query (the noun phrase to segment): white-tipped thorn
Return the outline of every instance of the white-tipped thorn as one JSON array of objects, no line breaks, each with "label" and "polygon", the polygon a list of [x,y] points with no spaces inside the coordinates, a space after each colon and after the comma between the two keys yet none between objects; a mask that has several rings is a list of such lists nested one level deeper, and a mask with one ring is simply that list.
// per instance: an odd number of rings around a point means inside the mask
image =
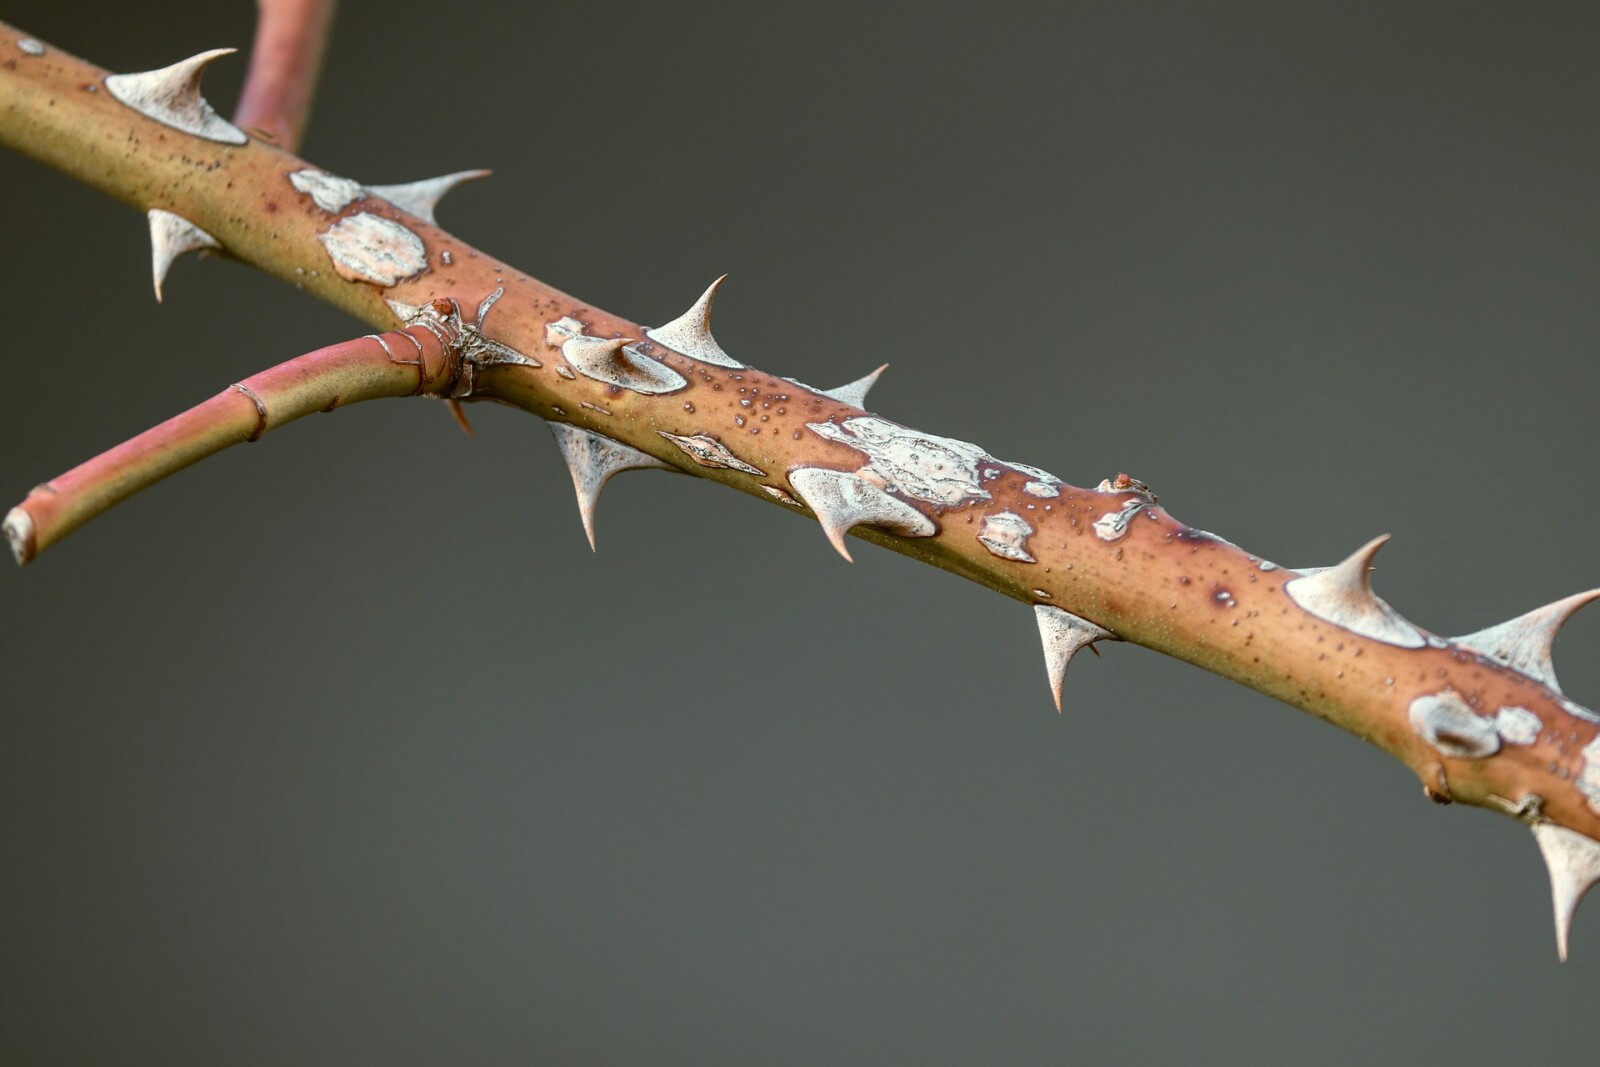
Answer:
[{"label": "white-tipped thorn", "polygon": [[152,209],[147,213],[150,230],[154,292],[159,303],[163,300],[163,282],[172,264],[179,256],[189,252],[221,248],[220,243],[207,232],[180,216],[161,209]]},{"label": "white-tipped thorn", "polygon": [[731,368],[741,368],[745,366],[724,352],[711,333],[710,320],[713,306],[718,289],[727,276],[723,275],[712,282],[693,306],[677,318],[662,326],[644,331],[649,339],[697,360]]},{"label": "white-tipped thorn", "polygon": [[1563,963],[1568,957],[1569,933],[1576,910],[1588,889],[1600,880],[1600,843],[1551,822],[1535,823],[1531,828],[1542,852],[1550,872],[1558,952]]},{"label": "white-tipped thorn", "polygon": [[1307,573],[1286,583],[1284,589],[1301,608],[1323,620],[1365,637],[1406,648],[1422,647],[1426,642],[1421,632],[1373,593],[1369,579],[1373,559],[1390,537],[1386,534],[1373,539],[1342,562],[1332,567]]},{"label": "white-tipped thorn", "polygon": [[159,70],[107,76],[104,83],[112,96],[127,106],[156,121],[192,135],[221,143],[243,145],[249,140],[244,132],[219,116],[200,93],[200,81],[206,67],[217,58],[235,52],[231,47],[204,52]]},{"label": "white-tipped thorn", "polygon": [[623,471],[639,469],[676,470],[672,466],[645,453],[588,430],[562,423],[551,422],[550,426],[571,474],[585,531],[592,550],[596,550],[594,515],[599,494],[611,476]]},{"label": "white-tipped thorn", "polygon": [[479,169],[459,172],[398,185],[370,185],[366,187],[367,191],[436,226],[435,210],[440,200],[459,185],[490,176],[491,171]]},{"label": "white-tipped thorn", "polygon": [[857,524],[875,526],[906,537],[931,537],[938,531],[935,523],[919,511],[855,473],[838,471],[827,468],[805,468],[789,472],[788,479],[799,497],[815,514],[831,544],[846,561],[854,562],[845,544],[845,534]]},{"label": "white-tipped thorn", "polygon": [[824,395],[856,407],[864,408],[867,393],[889,365],[884,364],[861,378],[832,389],[819,391]]},{"label": "white-tipped thorn", "polygon": [[1454,639],[1459,644],[1499,662],[1541,682],[1560,694],[1552,658],[1553,644],[1558,631],[1577,610],[1600,598],[1600,588],[1570,596],[1500,624]]},{"label": "white-tipped thorn", "polygon": [[1065,673],[1070,662],[1077,653],[1097,640],[1113,639],[1113,634],[1101,627],[1055,606],[1035,605],[1034,609],[1042,643],[1051,691],[1058,713],[1062,710],[1062,690]]}]

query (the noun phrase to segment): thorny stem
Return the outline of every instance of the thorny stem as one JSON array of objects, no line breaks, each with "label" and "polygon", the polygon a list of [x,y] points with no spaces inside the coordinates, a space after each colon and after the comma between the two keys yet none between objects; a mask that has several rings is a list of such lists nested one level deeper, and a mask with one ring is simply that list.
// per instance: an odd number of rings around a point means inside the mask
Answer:
[{"label": "thorny stem", "polygon": [[248,73],[235,114],[236,125],[266,132],[279,146],[294,152],[303,137],[337,0],[258,0],[258,20]]},{"label": "thorny stem", "polygon": [[[777,375],[697,357],[678,346],[646,341],[643,327],[570,297],[492,258],[372,191],[325,175],[271,143],[213,143],[147,117],[103,92],[107,73],[0,26],[0,140],[139,209],[172,211],[209,235],[227,252],[385,330],[404,322],[389,305],[478,307],[475,323],[456,322],[463,368],[420,391],[501,402],[593,433],[659,461],[795,511],[796,474],[850,477],[854,489],[884,494],[889,480],[869,466],[848,425],[856,419],[878,429],[913,467],[926,462],[927,445],[982,459],[956,467],[982,474],[981,493],[894,499],[913,534],[856,524],[852,534],[978,582],[1038,609],[1065,611],[1124,639],[1182,659],[1302,708],[1381,747],[1409,767],[1433,795],[1545,822],[1600,842],[1600,744],[1600,719],[1563,696],[1550,676],[1405,624],[1406,642],[1354,626],[1336,610],[1312,610],[1290,593],[1290,583],[1305,578],[1173,518],[1136,484],[1119,481],[1092,491],[1054,482],[1041,495],[1029,467],[1001,462],[970,446],[871,418],[861,408]],[[154,436],[131,469],[153,478],[263,427],[250,398],[232,390],[214,402],[224,429],[202,421],[177,459],[161,458],[173,438]],[[609,378],[592,367],[626,359],[621,340],[632,338],[637,359],[661,371],[668,385],[648,390],[628,383],[638,365]],[[418,378],[374,364],[391,395],[416,390]],[[296,392],[303,380],[274,380],[308,412],[333,394]],[[120,492],[129,468],[108,459],[95,477]],[[1511,713],[1516,730],[1489,751],[1497,711]],[[37,493],[27,503],[58,538],[71,524],[47,514]],[[1022,556],[993,548],[1021,528],[1031,537]],[[353,192],[320,203],[306,182]],[[377,272],[399,249],[405,268],[391,277]],[[400,235],[400,242],[350,241],[351,233]],[[684,448],[695,440],[717,446],[735,465],[715,460],[715,450]],[[1381,611],[1362,580],[1360,611]],[[1433,716],[1422,729],[1414,716],[1419,706]],[[1351,558],[1363,576],[1371,553]],[[267,427],[284,421],[268,405]]]},{"label": "thorny stem", "polygon": [[139,491],[196,462],[236,444],[256,441],[264,434],[298,418],[365,400],[447,392],[461,366],[454,353],[429,328],[415,328],[358,338],[308,353],[239,382],[208,400],[41,485],[7,515],[3,526],[19,562],[24,562],[92,518]]}]

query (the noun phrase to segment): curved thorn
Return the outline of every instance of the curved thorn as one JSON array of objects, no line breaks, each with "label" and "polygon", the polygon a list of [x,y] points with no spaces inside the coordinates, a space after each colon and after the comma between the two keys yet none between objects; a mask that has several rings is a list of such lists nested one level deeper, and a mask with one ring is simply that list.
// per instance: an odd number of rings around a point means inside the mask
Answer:
[{"label": "curved thorn", "polygon": [[1507,621],[1455,639],[1456,643],[1490,658],[1541,682],[1557,693],[1562,692],[1557,680],[1552,659],[1553,643],[1560,629],[1577,610],[1600,598],[1600,588],[1567,597]]},{"label": "curved thorn", "polygon": [[853,472],[843,472],[821,467],[792,470],[787,477],[799,497],[815,514],[831,544],[846,561],[854,562],[843,540],[849,529],[857,525],[871,525],[906,537],[929,537],[938,532],[935,523],[919,511]]},{"label": "curved thorn", "polygon": [[382,198],[431,224],[437,225],[435,210],[440,200],[459,185],[490,176],[491,171],[484,169],[457,172],[403,184],[389,185],[366,185],[367,191]]},{"label": "curved thorn", "polygon": [[150,209],[147,214],[150,231],[154,292],[159,303],[163,300],[163,282],[173,262],[187,252],[221,248],[220,243],[204,230],[178,215],[161,209]]},{"label": "curved thorn", "polygon": [[580,510],[581,519],[592,550],[597,550],[594,529],[594,514],[599,494],[612,476],[623,471],[635,469],[655,469],[676,470],[671,466],[649,455],[594,432],[564,423],[551,422],[550,426],[571,474]]},{"label": "curved thorn", "polygon": [[1568,956],[1569,933],[1576,910],[1588,889],[1600,880],[1600,843],[1551,822],[1536,823],[1531,827],[1550,872],[1558,952],[1564,963]]},{"label": "curved thorn", "polygon": [[866,397],[869,391],[889,365],[885,363],[865,376],[835,388],[819,391],[824,395],[856,407],[864,408]]},{"label": "curved thorn", "polygon": [[647,338],[700,361],[733,368],[744,368],[742,364],[724,352],[711,333],[710,318],[717,292],[726,278],[726,274],[715,279],[697,301],[686,312],[665,325],[644,331]]},{"label": "curved thorn", "polygon": [[447,397],[446,402],[449,411],[458,425],[469,438],[475,438],[475,432],[460,401],[453,397]]},{"label": "curved thorn", "polygon": [[1034,610],[1043,648],[1051,691],[1058,714],[1062,711],[1062,690],[1065,672],[1073,657],[1087,646],[1098,655],[1093,643],[1098,640],[1114,638],[1110,632],[1091,622],[1057,607],[1046,605],[1035,605]]},{"label": "curved thorn", "polygon": [[199,84],[206,67],[217,58],[236,52],[232,47],[204,52],[157,70],[108,76],[104,82],[112,96],[125,105],[158,122],[191,135],[221,143],[243,145],[249,141],[244,132],[218,115],[200,93]]},{"label": "curved thorn", "polygon": [[578,333],[562,343],[562,354],[571,368],[589,378],[608,384],[650,395],[675,391],[689,384],[683,376],[665,364],[641,353],[630,338],[599,338]]},{"label": "curved thorn", "polygon": [[1426,642],[1420,631],[1396,612],[1372,591],[1370,573],[1375,556],[1390,538],[1385,534],[1373,539],[1335,566],[1302,574],[1286,583],[1284,589],[1300,607],[1318,618],[1365,637],[1402,647],[1422,647]]}]

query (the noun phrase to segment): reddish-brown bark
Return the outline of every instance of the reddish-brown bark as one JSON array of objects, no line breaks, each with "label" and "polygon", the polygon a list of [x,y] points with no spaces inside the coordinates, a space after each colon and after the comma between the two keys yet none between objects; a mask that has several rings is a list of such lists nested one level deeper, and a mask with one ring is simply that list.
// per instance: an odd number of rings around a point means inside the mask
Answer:
[{"label": "reddish-brown bark", "polygon": [[[681,469],[791,509],[767,490],[792,491],[791,473],[806,467],[866,475],[862,450],[821,435],[813,426],[839,427],[866,412],[808,387],[753,369],[718,366],[645,341],[644,327],[581,302],[480,252],[438,227],[369,193],[325,209],[289,181],[310,165],[259,139],[240,146],[204,142],[165,127],[94,91],[105,73],[53,51],[0,76],[0,133],[9,143],[138,207],[171,210],[201,227],[228,252],[388,330],[401,322],[385,300],[420,306],[447,297],[470,309],[491,292],[504,291],[482,325],[484,336],[539,363],[473,365],[467,350],[466,400],[494,400],[597,433]],[[1169,516],[1138,487],[1122,480],[1095,490],[1063,486],[1049,499],[1027,492],[1028,472],[987,456],[981,464],[984,494],[945,505],[901,498],[938,527],[931,537],[905,537],[858,525],[856,535],[969,578],[1026,603],[1064,609],[1129,640],[1186,660],[1301,707],[1376,744],[1409,766],[1434,796],[1545,819],[1600,840],[1600,812],[1576,785],[1586,772],[1585,753],[1600,725],[1549,685],[1455,642],[1440,640],[1409,647],[1361,634],[1308,610],[1284,591],[1297,576]],[[1485,759],[1448,756],[1418,733],[1410,714],[1416,699],[1447,690],[1481,716],[1510,706],[1536,714],[1542,726],[1532,743],[1507,744]],[[587,338],[635,338],[638,353],[686,379],[683,387],[650,394],[573,372],[551,325],[572,318]],[[331,263],[325,241],[341,223],[360,215],[390,223],[419,240],[423,261],[393,285],[376,284]],[[1003,512],[1025,517],[1032,528],[1028,561],[1000,556],[978,538],[985,520]],[[714,438],[758,473],[699,464],[663,434]],[[1134,504],[1125,535],[1097,536],[1095,523]],[[236,437],[256,416],[228,398],[227,431]],[[0,27],[0,47],[15,41],[16,31]]]}]

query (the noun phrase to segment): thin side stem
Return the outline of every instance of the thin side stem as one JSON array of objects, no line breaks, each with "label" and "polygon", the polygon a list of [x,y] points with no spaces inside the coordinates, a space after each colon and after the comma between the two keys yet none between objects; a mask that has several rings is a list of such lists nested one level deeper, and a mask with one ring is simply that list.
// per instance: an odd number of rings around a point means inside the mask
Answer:
[{"label": "thin side stem", "polygon": [[283,149],[294,152],[303,137],[337,0],[258,0],[258,20],[247,79],[234,117],[237,125],[266,132]]},{"label": "thin side stem", "polygon": [[262,435],[302,416],[370,399],[437,393],[449,387],[460,362],[434,332],[420,326],[378,336],[369,335],[308,353],[234,384],[214,397],[35,488],[4,520],[4,532],[19,563],[25,562],[84,523],[137,492],[198,461],[234,445],[258,440]]}]

